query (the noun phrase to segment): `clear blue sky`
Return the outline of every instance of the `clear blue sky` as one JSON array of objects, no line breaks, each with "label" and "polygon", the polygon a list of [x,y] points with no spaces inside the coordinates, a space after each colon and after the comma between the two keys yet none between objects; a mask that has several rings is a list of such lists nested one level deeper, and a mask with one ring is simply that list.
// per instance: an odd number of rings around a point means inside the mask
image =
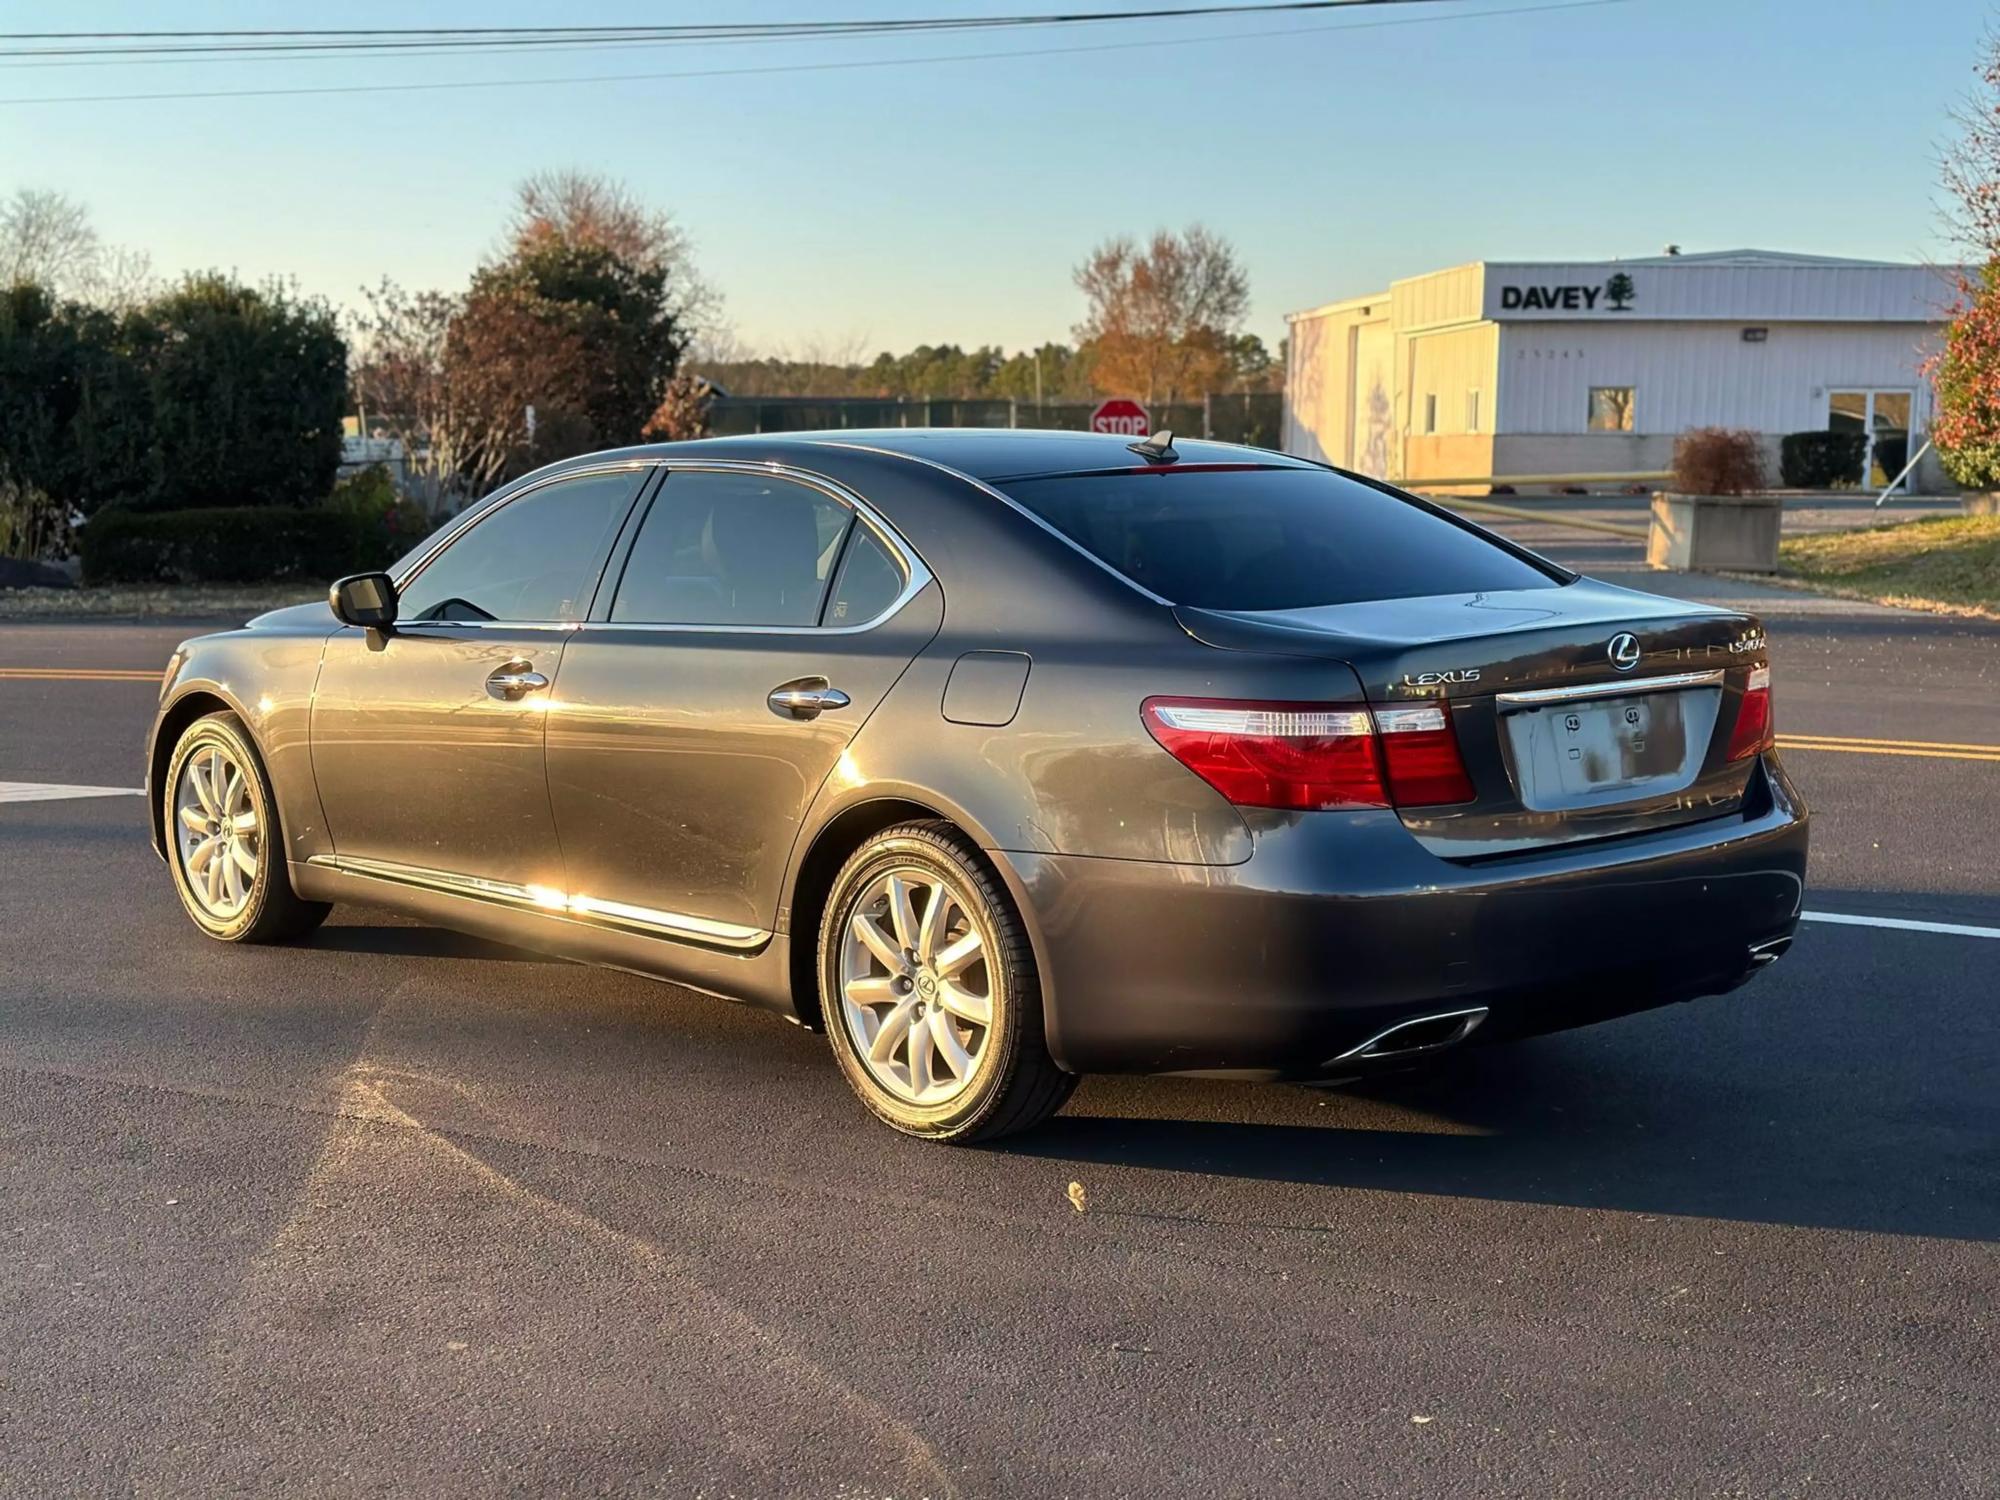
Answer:
[{"label": "clear blue sky", "polygon": [[[1097,239],[1201,219],[1236,243],[1253,280],[1252,328],[1275,345],[1287,311],[1374,289],[1392,277],[1478,258],[1575,258],[1750,246],[1893,258],[1948,258],[1933,211],[1935,156],[1993,10],[1984,0],[1642,0],[1475,18],[1536,0],[1471,0],[1320,15],[1113,24],[974,39],[646,48],[508,57],[0,68],[0,98],[664,72],[1201,38],[1192,44],[968,62],[457,91],[0,106],[0,187],[53,186],[86,201],[106,239],[146,248],[161,271],[218,266],[255,278],[281,273],[343,304],[386,273],[408,285],[457,289],[492,243],[514,180],[537,168],[577,166],[612,174],[680,217],[742,340],[756,349],[997,342],[1013,348],[1067,335],[1080,310],[1069,269]],[[586,24],[1027,12],[1065,8],[1054,0],[734,0],[726,10],[688,0],[530,0],[175,3],[158,0],[0,0],[0,31],[263,26]]]}]

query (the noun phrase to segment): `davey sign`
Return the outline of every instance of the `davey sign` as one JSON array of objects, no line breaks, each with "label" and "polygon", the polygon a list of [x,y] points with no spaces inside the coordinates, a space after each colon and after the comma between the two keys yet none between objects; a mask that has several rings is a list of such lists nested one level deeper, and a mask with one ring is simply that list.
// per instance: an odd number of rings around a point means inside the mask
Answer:
[{"label": "davey sign", "polygon": [[1504,312],[1542,311],[1572,313],[1610,312],[1622,313],[1631,311],[1636,292],[1632,277],[1617,271],[1601,283],[1504,283],[1499,286],[1499,309]]},{"label": "davey sign", "polygon": [[1092,412],[1087,429],[1092,432],[1139,437],[1150,435],[1149,415],[1139,402],[1125,398],[1113,398],[1103,402]]}]

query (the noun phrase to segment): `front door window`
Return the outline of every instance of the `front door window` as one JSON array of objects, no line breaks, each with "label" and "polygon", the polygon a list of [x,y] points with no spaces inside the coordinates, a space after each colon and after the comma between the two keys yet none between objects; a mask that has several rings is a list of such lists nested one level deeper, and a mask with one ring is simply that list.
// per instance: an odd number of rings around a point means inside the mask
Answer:
[{"label": "front door window", "polygon": [[1880,490],[1898,477],[1909,460],[1912,395],[1910,391],[1852,391],[1830,391],[1828,427],[1833,431],[1863,434],[1867,439],[1867,449],[1857,482]]}]

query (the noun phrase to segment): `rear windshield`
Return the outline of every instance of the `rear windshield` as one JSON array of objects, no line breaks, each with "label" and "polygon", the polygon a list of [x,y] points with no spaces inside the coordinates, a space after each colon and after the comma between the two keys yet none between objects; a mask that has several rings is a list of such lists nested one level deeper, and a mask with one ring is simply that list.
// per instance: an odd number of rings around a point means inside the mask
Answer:
[{"label": "rear windshield", "polygon": [[1244,471],[1174,470],[1003,481],[998,488],[1117,571],[1174,604],[1242,611],[1274,610],[1421,596],[1556,587],[1560,580],[1474,532],[1390,494],[1321,469],[1264,469]]}]

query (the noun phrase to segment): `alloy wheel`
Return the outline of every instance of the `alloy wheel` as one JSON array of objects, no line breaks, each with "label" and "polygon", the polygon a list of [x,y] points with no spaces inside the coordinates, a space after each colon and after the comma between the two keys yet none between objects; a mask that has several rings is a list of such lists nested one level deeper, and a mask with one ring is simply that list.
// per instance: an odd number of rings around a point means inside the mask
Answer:
[{"label": "alloy wheel", "polygon": [[840,976],[842,1014],[857,1053],[873,1080],[898,1100],[927,1107],[949,1103],[973,1084],[988,1054],[993,1025],[993,982],[988,963],[988,939],[969,902],[937,873],[908,865],[877,876],[854,905],[841,943]]},{"label": "alloy wheel", "polygon": [[249,784],[249,772],[222,746],[207,742],[184,760],[174,792],[175,846],[187,887],[206,915],[219,922],[233,921],[243,913],[254,891],[262,854],[262,829]]}]

